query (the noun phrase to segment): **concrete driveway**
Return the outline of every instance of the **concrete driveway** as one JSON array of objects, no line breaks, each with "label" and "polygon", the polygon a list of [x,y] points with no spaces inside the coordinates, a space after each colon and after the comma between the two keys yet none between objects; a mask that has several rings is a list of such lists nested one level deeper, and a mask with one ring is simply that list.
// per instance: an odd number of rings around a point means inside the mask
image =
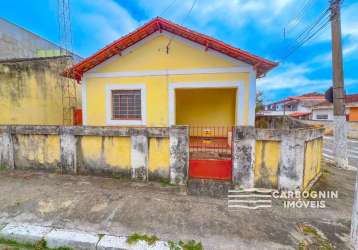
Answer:
[{"label": "concrete driveway", "polygon": [[123,180],[88,176],[75,176],[50,173],[17,171],[0,171],[0,224],[11,223],[27,223],[99,233],[103,232],[116,235],[127,235],[137,232],[153,234],[164,240],[187,240],[194,239],[203,243],[205,249],[296,249],[300,243],[314,244],[315,238],[299,230],[300,225],[309,225],[315,228],[321,238],[338,249],[349,249],[349,232],[355,172],[334,169],[327,166],[322,179],[315,189],[324,190],[339,190],[339,198],[326,201],[327,208],[323,209],[292,209],[283,208],[281,200],[274,201],[273,208],[257,210],[251,210],[241,209],[237,211],[227,211],[227,199],[217,199],[202,197],[187,196],[175,187],[169,186],[163,186],[159,183],[135,183]]}]

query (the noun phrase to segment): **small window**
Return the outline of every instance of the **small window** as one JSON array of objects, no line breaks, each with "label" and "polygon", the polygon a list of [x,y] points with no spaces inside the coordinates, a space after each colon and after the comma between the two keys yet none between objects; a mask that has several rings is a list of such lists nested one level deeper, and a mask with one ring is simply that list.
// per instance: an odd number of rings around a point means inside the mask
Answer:
[{"label": "small window", "polygon": [[323,120],[324,120],[328,119],[328,114],[319,114],[321,115],[316,115],[316,119]]},{"label": "small window", "polygon": [[115,120],[140,120],[142,119],[141,114],[141,90],[112,90],[112,119]]}]

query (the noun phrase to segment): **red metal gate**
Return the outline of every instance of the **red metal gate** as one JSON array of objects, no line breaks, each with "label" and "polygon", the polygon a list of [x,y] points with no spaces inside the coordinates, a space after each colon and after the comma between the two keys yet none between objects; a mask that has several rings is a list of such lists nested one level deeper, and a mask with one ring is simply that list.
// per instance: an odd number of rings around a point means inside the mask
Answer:
[{"label": "red metal gate", "polygon": [[232,161],[231,157],[232,133],[232,127],[214,127],[203,126],[199,127],[190,127],[189,130],[190,139],[189,145],[190,149],[189,172],[189,178],[197,178],[221,180],[231,180],[232,174]]}]

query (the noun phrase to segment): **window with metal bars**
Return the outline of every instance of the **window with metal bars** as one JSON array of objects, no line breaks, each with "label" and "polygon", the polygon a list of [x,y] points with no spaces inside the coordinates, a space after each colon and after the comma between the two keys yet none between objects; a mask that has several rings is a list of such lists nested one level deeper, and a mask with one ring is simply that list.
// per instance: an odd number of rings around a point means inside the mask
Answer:
[{"label": "window with metal bars", "polygon": [[141,120],[141,90],[112,90],[112,119],[115,120]]}]

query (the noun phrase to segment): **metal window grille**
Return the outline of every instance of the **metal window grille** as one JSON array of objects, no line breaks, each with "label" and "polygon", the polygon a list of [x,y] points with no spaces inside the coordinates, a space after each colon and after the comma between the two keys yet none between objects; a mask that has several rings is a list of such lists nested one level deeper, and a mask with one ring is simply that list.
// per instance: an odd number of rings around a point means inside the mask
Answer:
[{"label": "metal window grille", "polygon": [[112,119],[119,120],[140,120],[141,118],[141,91],[139,90],[112,90]]}]

